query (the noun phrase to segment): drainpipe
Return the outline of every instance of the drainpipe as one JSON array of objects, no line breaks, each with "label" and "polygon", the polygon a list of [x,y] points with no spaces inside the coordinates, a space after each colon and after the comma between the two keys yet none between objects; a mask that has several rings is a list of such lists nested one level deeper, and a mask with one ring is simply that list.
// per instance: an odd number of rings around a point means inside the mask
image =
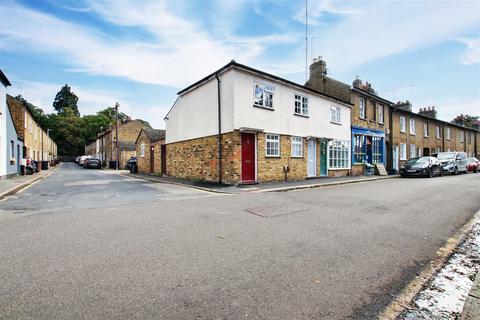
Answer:
[{"label": "drainpipe", "polygon": [[218,72],[217,74],[216,72],[215,77],[217,80],[217,91],[218,113],[218,183],[222,183],[222,150],[221,146],[222,146],[221,125],[221,81],[218,76]]},{"label": "drainpipe", "polygon": [[[395,110],[394,111],[393,105],[390,105],[389,108],[389,146],[387,151],[389,155],[389,161],[387,161],[387,167],[389,170],[393,170],[393,114]],[[397,154],[397,158],[399,158],[399,154]],[[397,162],[399,162],[399,159],[397,159]]]}]

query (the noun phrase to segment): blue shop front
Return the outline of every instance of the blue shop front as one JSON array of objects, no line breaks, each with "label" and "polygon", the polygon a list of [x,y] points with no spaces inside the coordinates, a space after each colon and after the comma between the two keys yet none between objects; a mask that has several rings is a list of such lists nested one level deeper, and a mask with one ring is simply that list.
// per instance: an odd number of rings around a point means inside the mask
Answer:
[{"label": "blue shop front", "polygon": [[352,175],[368,175],[373,174],[373,166],[377,163],[382,163],[386,166],[386,156],[385,135],[384,131],[352,126]]}]

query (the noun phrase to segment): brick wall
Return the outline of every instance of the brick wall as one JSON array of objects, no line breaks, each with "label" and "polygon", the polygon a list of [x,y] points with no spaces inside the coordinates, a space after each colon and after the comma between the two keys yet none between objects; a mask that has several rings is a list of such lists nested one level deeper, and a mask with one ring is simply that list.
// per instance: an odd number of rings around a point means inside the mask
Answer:
[{"label": "brick wall", "polygon": [[[218,182],[218,152],[217,135],[200,138],[174,143],[167,145],[167,174],[179,178],[214,182]],[[241,140],[239,132],[230,132],[222,135],[222,164],[223,168],[222,181],[226,183],[234,184],[240,182],[240,164]]]},{"label": "brick wall", "polygon": [[[150,144],[150,140],[143,131],[138,139],[136,146],[138,173],[151,173],[150,162],[150,148],[154,147],[153,148],[154,154],[154,169],[153,173],[157,174],[161,173],[161,145],[164,144],[164,140],[157,141]],[[145,143],[145,154],[143,158],[141,155],[141,145]]]},{"label": "brick wall", "polygon": [[[384,110],[384,122],[379,124],[378,119],[378,114],[376,117],[376,108],[377,102],[370,98],[366,96],[361,95],[356,92],[352,92],[352,102],[354,105],[351,110],[352,125],[367,128],[383,131],[387,128],[389,128],[390,119],[389,118],[389,106],[384,103],[378,102],[378,104],[383,106]],[[365,119],[360,118],[360,98],[363,97],[365,100],[366,104]]]}]

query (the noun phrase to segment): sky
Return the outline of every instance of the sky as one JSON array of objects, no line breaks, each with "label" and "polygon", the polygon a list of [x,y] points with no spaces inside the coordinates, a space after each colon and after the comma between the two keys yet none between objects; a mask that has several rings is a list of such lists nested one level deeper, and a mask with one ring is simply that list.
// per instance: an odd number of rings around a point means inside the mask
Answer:
[{"label": "sky", "polygon": [[[64,84],[68,84],[79,98],[80,114],[91,114],[119,102],[121,112],[146,120],[155,128],[165,128],[164,117],[176,98],[176,92],[233,60],[301,84],[305,82],[305,55],[310,65],[313,57],[322,56],[327,64],[329,76],[349,84],[358,76],[361,80],[370,82],[379,95],[392,101],[407,100],[413,103],[413,110],[434,105],[440,119],[449,121],[460,113],[480,115],[480,0],[457,1],[435,0],[374,0],[370,1],[306,0],[110,0],[0,0],[0,67],[12,83],[8,90],[11,95],[20,95],[50,113],[55,95]],[[305,51],[305,24],[308,28],[308,47]],[[304,11],[307,2],[307,19]]]}]

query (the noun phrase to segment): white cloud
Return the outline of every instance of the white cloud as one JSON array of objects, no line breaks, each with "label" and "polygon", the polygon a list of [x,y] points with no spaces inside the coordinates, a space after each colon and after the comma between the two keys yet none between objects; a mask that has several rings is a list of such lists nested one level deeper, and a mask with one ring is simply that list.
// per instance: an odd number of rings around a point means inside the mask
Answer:
[{"label": "white cloud", "polygon": [[213,38],[197,24],[177,16],[170,12],[166,1],[124,1],[89,2],[89,9],[103,19],[118,26],[129,27],[140,27],[151,35],[153,39],[142,41],[127,41],[113,38],[90,28],[64,21],[49,15],[34,11],[13,3],[7,4],[1,2],[2,19],[0,19],[0,40],[3,49],[18,50],[32,50],[56,55],[67,66],[67,70],[94,74],[124,77],[139,82],[175,86],[183,86],[199,79],[234,58],[246,63],[250,62],[262,53],[267,43],[290,41],[289,37],[284,35],[271,35],[255,38],[230,37],[218,39]]},{"label": "white cloud", "polygon": [[465,38],[458,40],[463,43],[467,46],[467,47],[464,53],[461,55],[460,60],[462,64],[469,65],[479,63],[480,63],[480,38]]},{"label": "white cloud", "polygon": [[[348,1],[318,0],[314,1],[309,1],[307,6],[308,10],[308,25],[317,25],[322,22],[322,18],[327,14],[338,15],[349,15],[357,13],[360,10],[356,8]],[[306,20],[306,9],[305,5],[298,10],[294,16],[294,19],[304,24]],[[362,7],[364,8],[369,5],[362,1]]]},{"label": "white cloud", "polygon": [[476,27],[480,24],[479,9],[480,4],[476,1],[380,1],[378,2],[356,2],[356,7],[340,21],[329,28],[322,27],[312,28],[311,35],[317,37],[314,55],[321,55],[325,57],[329,66],[336,71],[346,71],[365,63],[407,51],[427,47],[458,38],[462,33]]}]

